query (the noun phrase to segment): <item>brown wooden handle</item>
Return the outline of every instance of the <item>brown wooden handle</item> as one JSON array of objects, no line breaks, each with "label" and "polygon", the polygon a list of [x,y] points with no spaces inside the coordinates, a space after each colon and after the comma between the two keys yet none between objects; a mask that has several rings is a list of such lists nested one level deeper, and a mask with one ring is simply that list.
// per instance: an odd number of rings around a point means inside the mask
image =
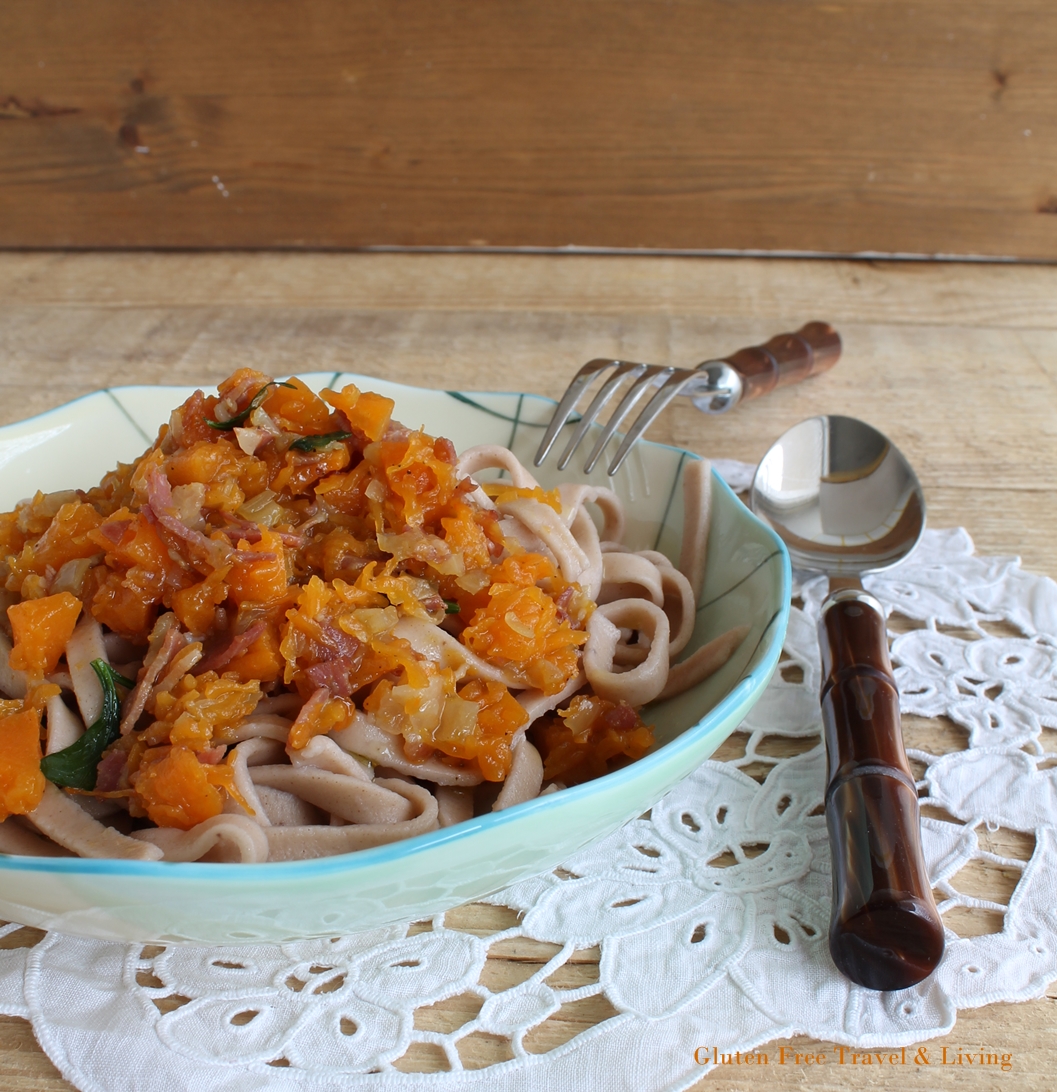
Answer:
[{"label": "brown wooden handle", "polygon": [[921,847],[918,797],[901,736],[898,691],[889,658],[883,611],[877,601],[861,592],[836,593],[824,605],[819,630],[823,664],[821,699],[828,763],[826,810],[832,857],[833,898],[829,945],[836,967],[855,983],[876,990],[900,990],[921,981],[935,969],[944,951],[944,930],[930,886]]},{"label": "brown wooden handle", "polygon": [[832,326],[822,322],[810,322],[795,332],[776,335],[764,344],[740,350],[724,360],[741,376],[743,386],[742,401],[753,399],[778,387],[804,380],[831,368],[838,361],[841,351],[841,339]]}]

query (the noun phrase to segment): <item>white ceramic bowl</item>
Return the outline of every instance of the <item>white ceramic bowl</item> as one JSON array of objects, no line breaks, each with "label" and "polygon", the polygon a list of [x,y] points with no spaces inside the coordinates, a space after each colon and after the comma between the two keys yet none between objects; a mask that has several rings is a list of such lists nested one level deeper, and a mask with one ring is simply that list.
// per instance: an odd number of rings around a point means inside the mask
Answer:
[{"label": "white ceramic bowl", "polygon": [[[705,583],[691,650],[739,622],[751,624],[751,633],[724,668],[693,690],[649,709],[646,719],[656,727],[656,745],[644,758],[602,778],[452,827],[357,853],[300,862],[251,865],[9,857],[0,854],[0,918],[76,934],[125,940],[233,944],[349,933],[395,921],[422,919],[547,869],[646,810],[675,783],[713,753],[758,699],[777,664],[789,614],[790,564],[783,544],[713,475],[713,512]],[[38,417],[0,429],[0,511],[35,492],[91,486],[119,460],[131,461],[151,442],[170,411],[191,393],[191,388],[143,386],[101,391]],[[554,406],[548,399],[518,394],[465,394],[417,389],[357,375],[320,373],[302,377],[316,389],[352,382],[395,398],[397,419],[452,439],[459,449],[490,441],[510,446],[528,466]],[[692,453],[641,441],[614,480],[598,468],[590,480],[613,485],[628,504],[628,542],[678,556],[682,521],[681,471]],[[578,475],[553,471],[554,455],[538,473],[545,487]]]}]

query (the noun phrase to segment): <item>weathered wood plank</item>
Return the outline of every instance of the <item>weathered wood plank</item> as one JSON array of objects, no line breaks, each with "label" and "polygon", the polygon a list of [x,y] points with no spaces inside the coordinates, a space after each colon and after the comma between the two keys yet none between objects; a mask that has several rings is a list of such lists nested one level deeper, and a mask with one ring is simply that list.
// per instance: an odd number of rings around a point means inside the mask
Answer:
[{"label": "weathered wood plank", "polygon": [[997,272],[988,264],[887,261],[811,261],[745,257],[717,260],[664,256],[636,257],[576,255],[553,261],[533,255],[260,252],[246,262],[229,253],[0,252],[0,274],[5,292],[4,303],[103,312],[136,308],[283,308],[386,314],[391,311],[558,313],[601,320],[603,316],[692,315],[706,334],[709,322],[781,318],[792,323],[822,311],[841,324],[909,326],[920,325],[1013,328],[1028,352],[1033,329],[1057,330],[1056,272],[1030,265],[1007,265]]},{"label": "weathered wood plank", "polygon": [[365,0],[241,0],[144,5],[132,0],[12,0],[0,9],[0,246],[342,247],[372,245],[568,246],[906,252],[1057,258],[1057,66],[1057,9],[1039,0],[749,0],[741,3],[583,0],[457,0],[441,5]]}]

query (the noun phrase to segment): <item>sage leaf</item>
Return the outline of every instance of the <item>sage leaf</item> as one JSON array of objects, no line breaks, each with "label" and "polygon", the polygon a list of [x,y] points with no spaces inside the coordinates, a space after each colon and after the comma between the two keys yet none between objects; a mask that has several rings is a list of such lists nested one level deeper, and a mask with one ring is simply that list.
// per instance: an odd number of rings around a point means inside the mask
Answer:
[{"label": "sage leaf", "polygon": [[132,686],[131,681],[118,674],[101,658],[90,662],[103,688],[103,707],[98,720],[76,741],[68,747],[43,757],[40,767],[46,778],[58,786],[91,791],[95,789],[98,764],[106,748],[118,738],[121,708],[117,688],[118,684]]},{"label": "sage leaf", "polygon": [[308,452],[319,450],[333,442],[345,440],[352,436],[352,432],[339,431],[330,433],[300,437],[290,445],[292,449]]}]

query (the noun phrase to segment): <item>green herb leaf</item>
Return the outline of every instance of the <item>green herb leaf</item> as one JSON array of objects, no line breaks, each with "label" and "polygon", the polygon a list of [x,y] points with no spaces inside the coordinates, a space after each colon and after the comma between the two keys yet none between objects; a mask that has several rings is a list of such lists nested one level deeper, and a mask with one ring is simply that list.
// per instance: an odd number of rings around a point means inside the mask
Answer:
[{"label": "green herb leaf", "polygon": [[302,437],[291,444],[291,448],[300,451],[315,451],[327,446],[331,443],[347,439],[352,436],[352,432],[338,431],[330,433]]},{"label": "green herb leaf", "polygon": [[267,396],[268,390],[274,386],[282,386],[291,389],[296,389],[293,384],[283,381],[273,381],[264,385],[254,396],[246,408],[227,421],[223,422],[211,421],[205,421],[209,427],[219,430],[230,430],[243,424],[256,408],[260,406]]},{"label": "green herb leaf", "polygon": [[46,756],[42,759],[40,767],[46,778],[59,786],[91,791],[95,789],[98,764],[106,748],[118,738],[120,721],[120,702],[116,687],[119,681],[123,685],[130,681],[119,675],[100,658],[90,663],[103,688],[103,707],[99,718],[75,743],[64,749]]},{"label": "green herb leaf", "polygon": [[446,608],[445,614],[450,615],[460,613],[460,606],[458,602],[454,600],[445,600]]}]

